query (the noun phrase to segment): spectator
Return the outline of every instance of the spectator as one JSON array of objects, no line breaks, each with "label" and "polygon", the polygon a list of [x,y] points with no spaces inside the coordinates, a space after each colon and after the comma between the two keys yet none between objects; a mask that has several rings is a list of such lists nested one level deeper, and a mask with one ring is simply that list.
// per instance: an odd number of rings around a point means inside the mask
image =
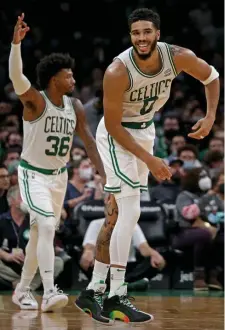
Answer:
[{"label": "spectator", "polygon": [[184,147],[186,143],[185,137],[182,135],[176,135],[172,138],[170,148],[170,152],[171,152],[168,158],[166,159],[169,161],[173,159],[175,157],[177,157],[178,151],[180,149]]},{"label": "spectator", "polygon": [[10,163],[8,166],[8,170],[10,177],[10,182],[11,186],[19,184],[18,183],[18,171],[19,161],[17,160],[15,160],[11,162]]},{"label": "spectator", "polygon": [[[21,273],[25,255],[25,251],[26,245],[29,239],[29,216],[26,212],[26,210],[21,202],[22,201],[20,196],[19,187],[15,186],[10,188],[7,195],[7,198],[10,209],[9,213],[5,217],[1,219],[0,224],[0,278],[1,278],[11,283],[14,289],[20,278]],[[54,271],[55,279],[63,270],[63,262],[61,258],[55,256],[55,266]],[[41,284],[41,280],[39,272],[37,272],[31,284],[31,289],[36,290]]]},{"label": "spectator", "polygon": [[10,164],[12,162],[16,160],[19,160],[20,158],[20,156],[21,150],[17,148],[10,148],[6,151],[4,163],[7,168]]},{"label": "spectator", "polygon": [[7,195],[7,192],[10,186],[10,179],[8,171],[5,165],[1,164],[0,165],[0,214],[7,212],[9,209],[9,208],[6,195]]},{"label": "spectator", "polygon": [[222,139],[215,137],[214,137],[210,139],[208,149],[204,149],[200,154],[200,159],[203,160],[207,151],[217,151],[223,153],[224,153],[224,141]]},{"label": "spectator", "polygon": [[7,149],[12,148],[22,148],[22,136],[18,133],[11,133],[7,136],[6,141],[6,147]]},{"label": "spectator", "polygon": [[72,161],[79,161],[83,158],[86,158],[87,156],[86,151],[83,147],[78,145],[74,145],[71,150],[71,157],[70,157]]},{"label": "spectator", "polygon": [[86,103],[84,106],[86,113],[87,120],[92,133],[95,138],[96,134],[97,127],[103,115],[103,92],[104,91],[100,90],[96,92],[96,96]]},{"label": "spectator", "polygon": [[155,148],[155,152],[156,156],[163,158],[167,158],[169,150],[169,146],[171,143],[172,138],[180,133],[180,124],[178,119],[176,116],[168,115],[164,118],[162,130],[163,131],[159,132],[159,136],[160,136],[158,140]]},{"label": "spectator", "polygon": [[219,172],[224,169],[224,154],[219,151],[208,151],[205,156],[204,159],[205,164],[206,164],[210,174],[211,178],[212,178],[216,177]]},{"label": "spectator", "polygon": [[[178,215],[178,221],[180,230],[174,239],[173,243],[173,247],[182,251],[193,250],[194,256],[193,255],[194,269],[194,289],[204,291],[211,287],[219,290],[223,289],[217,279],[217,268],[213,245],[213,241],[217,233],[217,229],[209,224],[209,223],[202,220],[200,212],[199,203],[201,196],[211,188],[211,180],[207,175],[206,171],[196,167],[195,169],[189,170],[182,179],[182,187],[183,191],[178,195],[176,203]],[[207,286],[205,275],[206,270],[209,274],[208,284]]]},{"label": "spectator", "polygon": [[186,144],[184,147],[179,149],[178,152],[178,158],[180,158],[184,163],[183,167],[185,168],[183,169],[188,169],[197,168],[202,166],[199,160],[198,159],[198,151],[196,147],[194,145],[190,144]]},{"label": "spectator", "polygon": [[71,218],[74,207],[81,202],[86,200],[95,199],[95,196],[100,192],[95,189],[91,183],[94,174],[89,158],[84,158],[80,160],[75,162],[74,162],[69,170],[69,180],[65,197],[64,206],[69,218]]},{"label": "spectator", "polygon": [[181,191],[180,183],[182,175],[183,175],[183,171],[182,167],[183,163],[184,162],[179,159],[174,159],[169,162],[170,169],[171,167],[172,176],[170,181],[164,181],[160,182],[157,186],[152,188],[150,191],[150,197],[151,201],[157,202],[161,204],[167,203],[168,204],[175,204],[177,196]]},{"label": "spectator", "polygon": [[[166,263],[162,255],[161,255],[155,250],[149,246],[143,233],[139,225],[137,224],[133,235],[130,252],[127,271],[126,276],[126,281],[130,283],[135,282],[144,278],[151,278],[153,277],[164,268]],[[86,232],[83,242],[83,252],[80,261],[80,265],[90,279],[91,277],[94,263],[95,253],[95,249],[97,238],[105,219],[99,219],[91,222]],[[144,261],[139,263],[137,262],[135,250],[138,250],[143,257],[145,258]]]}]

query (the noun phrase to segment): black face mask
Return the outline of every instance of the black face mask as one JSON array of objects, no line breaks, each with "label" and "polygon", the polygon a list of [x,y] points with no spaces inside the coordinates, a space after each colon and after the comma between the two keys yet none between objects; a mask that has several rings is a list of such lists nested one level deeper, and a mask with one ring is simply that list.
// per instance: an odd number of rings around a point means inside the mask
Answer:
[{"label": "black face mask", "polygon": [[167,130],[165,130],[164,133],[165,137],[169,140],[173,140],[171,139],[179,133],[179,130],[171,129]]},{"label": "black face mask", "polygon": [[224,194],[224,183],[222,183],[219,185],[219,189],[218,189],[220,194]]},{"label": "black face mask", "polygon": [[178,185],[179,183],[180,185],[181,179],[181,178],[179,174],[178,173],[174,173],[176,174],[172,175],[171,179],[174,183]]}]

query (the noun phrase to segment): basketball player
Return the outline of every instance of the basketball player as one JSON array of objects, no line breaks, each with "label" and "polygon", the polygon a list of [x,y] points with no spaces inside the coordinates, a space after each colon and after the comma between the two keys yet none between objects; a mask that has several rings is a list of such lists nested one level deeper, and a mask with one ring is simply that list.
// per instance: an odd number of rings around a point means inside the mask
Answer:
[{"label": "basketball player", "polygon": [[[214,122],[219,96],[219,75],[215,68],[196,56],[191,50],[160,42],[160,16],[150,9],[142,8],[132,12],[128,20],[132,46],[117,56],[105,72],[103,85],[104,93],[104,117],[99,124],[96,137],[98,149],[104,165],[107,178],[105,189],[113,195],[108,205],[108,214],[114,214],[114,223],[109,221],[103,227],[98,238],[96,253],[96,260],[92,280],[87,289],[81,293],[76,303],[79,308],[91,312],[94,319],[102,322],[104,317],[134,323],[148,322],[152,320],[152,316],[137,309],[129,300],[127,296],[127,286],[124,279],[132,234],[140,215],[140,190],[147,190],[147,181],[149,169],[157,179],[164,180],[172,177],[169,169],[162,160],[152,155],[155,136],[154,115],[168,100],[172,81],[182,70],[197,79],[205,86],[207,105],[207,114],[193,126],[193,132],[187,136],[197,139],[202,139],[209,134]],[[111,267],[111,289],[108,297],[103,302],[102,298],[105,288],[105,281],[109,266]]]},{"label": "basketball player", "polygon": [[83,107],[80,101],[66,96],[73,91],[75,82],[72,72],[74,61],[68,54],[52,54],[42,59],[36,68],[41,92],[35,89],[24,75],[22,71],[21,42],[30,29],[24,21],[24,13],[19,18],[15,26],[9,61],[9,75],[16,92],[24,106],[23,115],[23,123],[24,139],[20,165],[18,170],[20,190],[23,201],[29,209],[31,229],[29,242],[26,249],[26,255],[20,283],[16,287],[12,300],[23,309],[38,309],[38,304],[28,288],[39,265],[44,289],[44,294],[41,308],[43,312],[52,311],[65,306],[68,301],[68,297],[54,285],[53,279],[54,259],[53,241],[56,227],[59,221],[67,185],[67,175],[66,164],[69,160],[70,151],[73,139],[74,129],[79,134],[84,143],[89,157],[93,162],[102,177],[106,176],[97,150],[95,142],[87,126]]}]

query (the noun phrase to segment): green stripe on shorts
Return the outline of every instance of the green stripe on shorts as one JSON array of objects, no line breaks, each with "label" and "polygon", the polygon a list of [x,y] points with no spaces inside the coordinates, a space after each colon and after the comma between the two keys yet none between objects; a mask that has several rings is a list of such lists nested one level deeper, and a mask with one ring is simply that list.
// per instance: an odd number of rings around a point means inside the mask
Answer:
[{"label": "green stripe on shorts", "polygon": [[119,187],[106,187],[105,185],[104,190],[104,191],[109,192],[116,193],[121,192],[121,188]]},{"label": "green stripe on shorts", "polygon": [[113,168],[115,172],[115,173],[122,181],[126,183],[134,189],[139,188],[140,188],[140,182],[135,182],[133,181],[129,178],[120,170],[116,154],[114,142],[113,144],[113,139],[108,133],[108,136],[109,150],[112,162]]},{"label": "green stripe on shorts", "polygon": [[29,208],[34,211],[38,213],[47,217],[54,217],[54,213],[52,212],[47,212],[35,206],[32,201],[29,190],[28,175],[27,171],[25,170],[23,170],[24,177],[23,182],[24,183],[25,193]]}]

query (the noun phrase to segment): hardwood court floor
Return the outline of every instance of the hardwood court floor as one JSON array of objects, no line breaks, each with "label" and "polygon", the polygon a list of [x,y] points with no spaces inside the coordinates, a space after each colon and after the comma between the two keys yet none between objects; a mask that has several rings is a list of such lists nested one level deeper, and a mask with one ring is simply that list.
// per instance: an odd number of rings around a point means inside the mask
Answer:
[{"label": "hardwood court floor", "polygon": [[[165,296],[160,293],[155,295],[150,292],[151,296],[137,296],[135,303],[137,307],[154,315],[155,320],[149,324],[136,326],[137,329],[164,330],[220,330],[224,329],[223,322],[223,295],[218,296],[206,294],[205,296],[194,296],[188,293],[173,296],[168,291]],[[62,312],[56,313],[42,313],[39,311],[20,311],[15,305],[11,303],[11,296],[7,295],[0,295],[0,330],[78,330],[90,330],[94,329],[99,330],[113,329],[121,330],[135,327],[117,321],[112,327],[104,326],[95,322],[83,313],[76,309],[73,303],[76,296],[70,296],[69,304]],[[41,302],[41,297],[37,297],[38,301]]]}]

